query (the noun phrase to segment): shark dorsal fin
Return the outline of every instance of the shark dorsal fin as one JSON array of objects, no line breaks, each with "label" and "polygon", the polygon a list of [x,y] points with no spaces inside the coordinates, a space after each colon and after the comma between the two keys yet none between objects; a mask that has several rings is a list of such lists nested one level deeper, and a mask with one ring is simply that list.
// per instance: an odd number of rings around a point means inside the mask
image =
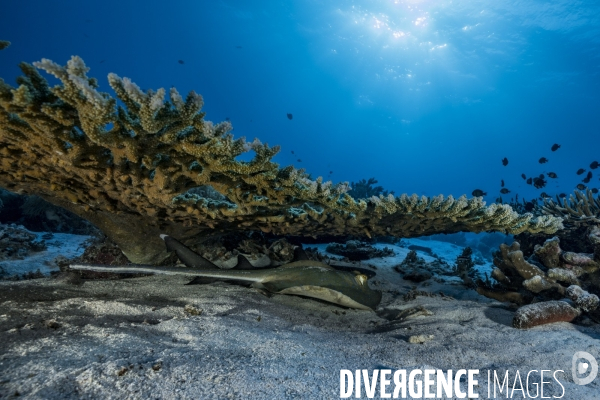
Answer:
[{"label": "shark dorsal fin", "polygon": [[298,246],[294,248],[294,261],[309,260],[309,259],[306,253],[302,247],[300,246]]},{"label": "shark dorsal fin", "polygon": [[250,270],[255,269],[246,257],[241,254],[238,254],[238,262],[234,268],[232,269],[239,270]]},{"label": "shark dorsal fin", "polygon": [[183,264],[190,268],[204,269],[209,270],[216,270],[220,268],[214,264],[191,250],[175,239],[167,235],[164,234],[159,236],[164,240],[167,250],[171,252],[174,252]]}]

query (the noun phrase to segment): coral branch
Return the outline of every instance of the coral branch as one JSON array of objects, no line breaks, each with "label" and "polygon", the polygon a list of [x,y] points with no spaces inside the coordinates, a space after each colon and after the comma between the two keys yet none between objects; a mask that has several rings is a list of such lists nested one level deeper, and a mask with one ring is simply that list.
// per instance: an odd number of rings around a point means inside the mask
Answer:
[{"label": "coral branch", "polygon": [[565,225],[570,226],[576,226],[600,223],[600,195],[595,197],[590,189],[586,189],[586,193],[576,190],[568,197],[560,198],[557,194],[556,199],[556,203],[550,198],[543,198],[544,205],[540,207],[540,211],[544,214],[564,218]]}]

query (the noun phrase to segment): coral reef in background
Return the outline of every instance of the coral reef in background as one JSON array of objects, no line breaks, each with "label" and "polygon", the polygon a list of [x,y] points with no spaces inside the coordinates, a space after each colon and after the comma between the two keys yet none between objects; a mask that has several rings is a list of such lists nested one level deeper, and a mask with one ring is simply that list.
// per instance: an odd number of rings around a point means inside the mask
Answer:
[{"label": "coral reef in background", "polygon": [[461,254],[457,257],[454,269],[452,270],[453,275],[458,276],[463,282],[466,287],[471,288],[476,288],[475,282],[477,275],[475,268],[475,264],[472,259],[473,251],[469,246],[463,249]]},{"label": "coral reef in background", "polygon": [[549,321],[570,321],[574,319],[572,308],[579,310],[578,315],[584,312],[600,323],[600,314],[596,309],[600,292],[600,227],[594,226],[587,238],[594,248],[593,254],[571,252],[562,250],[558,236],[547,240],[542,246],[536,245],[533,254],[526,260],[519,243],[515,241],[509,246],[505,244],[500,245],[500,251],[495,254],[494,264],[496,268],[492,272],[492,277],[497,283],[479,281],[478,294],[501,301],[508,301],[521,306],[533,303],[539,303],[569,299],[574,303],[571,308],[561,305],[536,306],[527,308],[515,316],[515,326],[522,327],[534,326],[531,317],[532,310],[549,314],[536,317],[538,322]]},{"label": "coral reef in background", "polygon": [[12,259],[23,259],[28,256],[31,252],[38,252],[46,249],[46,244],[44,240],[38,240],[36,235],[32,233],[20,226],[12,224],[8,225],[0,223],[0,261]]},{"label": "coral reef in background", "polygon": [[376,197],[382,196],[386,197],[391,194],[392,196],[395,192],[386,190],[381,186],[372,186],[379,182],[374,178],[370,178],[367,180],[363,179],[357,182],[352,182],[350,185],[351,188],[348,192],[349,195],[356,199],[367,199],[375,196]]},{"label": "coral reef in background", "polygon": [[410,250],[404,260],[398,265],[394,266],[394,270],[403,275],[403,279],[417,283],[424,282],[424,285],[429,285],[431,282],[425,282],[431,279],[442,282],[441,276],[448,276],[454,274],[450,266],[442,259],[436,256],[435,260],[428,262],[417,254],[415,250]]},{"label": "coral reef in background", "polygon": [[356,240],[348,240],[345,244],[335,243],[331,243],[326,247],[326,251],[332,254],[339,255],[346,258],[350,261],[358,261],[381,257],[389,257],[394,255],[394,251],[386,247],[382,249],[378,249],[367,243]]},{"label": "coral reef in background", "polygon": [[403,275],[403,279],[419,283],[431,279],[433,276],[430,266],[424,259],[418,256],[415,250],[411,250],[400,264],[395,266],[394,269],[395,270]]},{"label": "coral reef in background", "polygon": [[495,233],[490,233],[492,234],[487,234],[480,238],[477,242],[472,244],[479,253],[486,259],[493,261],[494,253],[501,243],[511,243],[513,240],[512,236]]},{"label": "coral reef in background", "polygon": [[449,243],[462,247],[466,247],[468,245],[468,241],[465,232],[460,232],[452,234],[434,234],[422,239],[427,240],[431,240]]},{"label": "coral reef in background", "polygon": [[[46,59],[33,64],[60,79],[61,84],[51,88],[35,67],[26,63],[19,64],[24,75],[17,79],[18,87],[14,88],[0,80],[0,185],[11,191],[37,195],[90,221],[119,246],[131,262],[158,264],[168,256],[158,235],[164,233],[177,237],[191,247],[204,235],[229,231],[254,230],[283,235],[380,235],[410,237],[463,231],[542,232],[549,234],[562,227],[561,218],[517,213],[508,205],[494,204],[487,207],[481,197],[468,198],[381,195],[358,200],[348,195],[349,185],[309,179],[307,173],[292,166],[281,168],[270,159],[280,150],[256,140],[233,139],[229,122],[214,124],[204,119],[202,97],[191,91],[185,99],[173,87],[167,102],[165,89],[143,91],[129,79],[110,74],[108,80],[120,103],[108,94],[99,92],[97,80],[86,75],[89,68],[75,55],[64,67]],[[255,157],[247,162],[237,160],[239,155],[254,150]],[[223,197],[199,193],[197,187],[209,188]]]},{"label": "coral reef in background", "polygon": [[9,45],[10,47],[11,42],[2,40],[0,40],[0,50],[2,50],[8,47]]}]

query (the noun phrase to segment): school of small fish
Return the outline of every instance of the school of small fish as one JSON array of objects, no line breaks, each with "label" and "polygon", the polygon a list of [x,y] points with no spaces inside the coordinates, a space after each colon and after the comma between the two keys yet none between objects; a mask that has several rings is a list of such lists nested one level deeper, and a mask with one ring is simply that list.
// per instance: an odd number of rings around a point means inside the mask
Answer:
[{"label": "school of small fish", "polygon": [[[546,178],[553,179],[557,179],[559,178],[557,173],[551,171],[537,175],[528,177],[525,173],[521,173],[521,178],[526,181],[526,184],[531,185],[537,189],[545,188],[548,182]],[[585,190],[593,177],[592,171],[588,171],[584,168],[581,168],[576,171],[576,175],[582,175],[587,171],[586,175],[576,187],[579,190]],[[500,185],[500,194],[507,194],[512,191],[505,187],[505,180],[501,178]],[[488,194],[481,189],[474,189],[471,195],[478,197],[487,195]],[[597,169],[600,165],[600,161],[594,161],[588,166],[592,170]],[[551,146],[550,151],[555,152],[562,147],[560,144],[555,143]],[[545,164],[550,161],[547,157],[542,157],[538,159],[538,164]],[[504,157],[501,161],[503,166],[507,166],[509,163],[508,157]],[[544,192],[539,195],[541,199],[552,197]],[[592,193],[596,194],[600,191],[596,188],[591,188]],[[566,193],[560,193],[558,196],[562,198],[566,197]],[[527,204],[531,203],[531,209],[533,209],[533,203],[529,202],[524,203],[527,210]]]}]

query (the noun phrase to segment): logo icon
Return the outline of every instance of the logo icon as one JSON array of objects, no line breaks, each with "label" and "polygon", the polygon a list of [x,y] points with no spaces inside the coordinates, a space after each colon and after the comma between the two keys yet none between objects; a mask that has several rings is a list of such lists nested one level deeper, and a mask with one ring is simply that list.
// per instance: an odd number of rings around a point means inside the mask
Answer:
[{"label": "logo icon", "polygon": [[595,358],[590,354],[586,352],[581,351],[575,353],[572,359],[572,374],[574,382],[579,385],[586,385],[592,382],[596,377],[598,373],[598,364]]}]

